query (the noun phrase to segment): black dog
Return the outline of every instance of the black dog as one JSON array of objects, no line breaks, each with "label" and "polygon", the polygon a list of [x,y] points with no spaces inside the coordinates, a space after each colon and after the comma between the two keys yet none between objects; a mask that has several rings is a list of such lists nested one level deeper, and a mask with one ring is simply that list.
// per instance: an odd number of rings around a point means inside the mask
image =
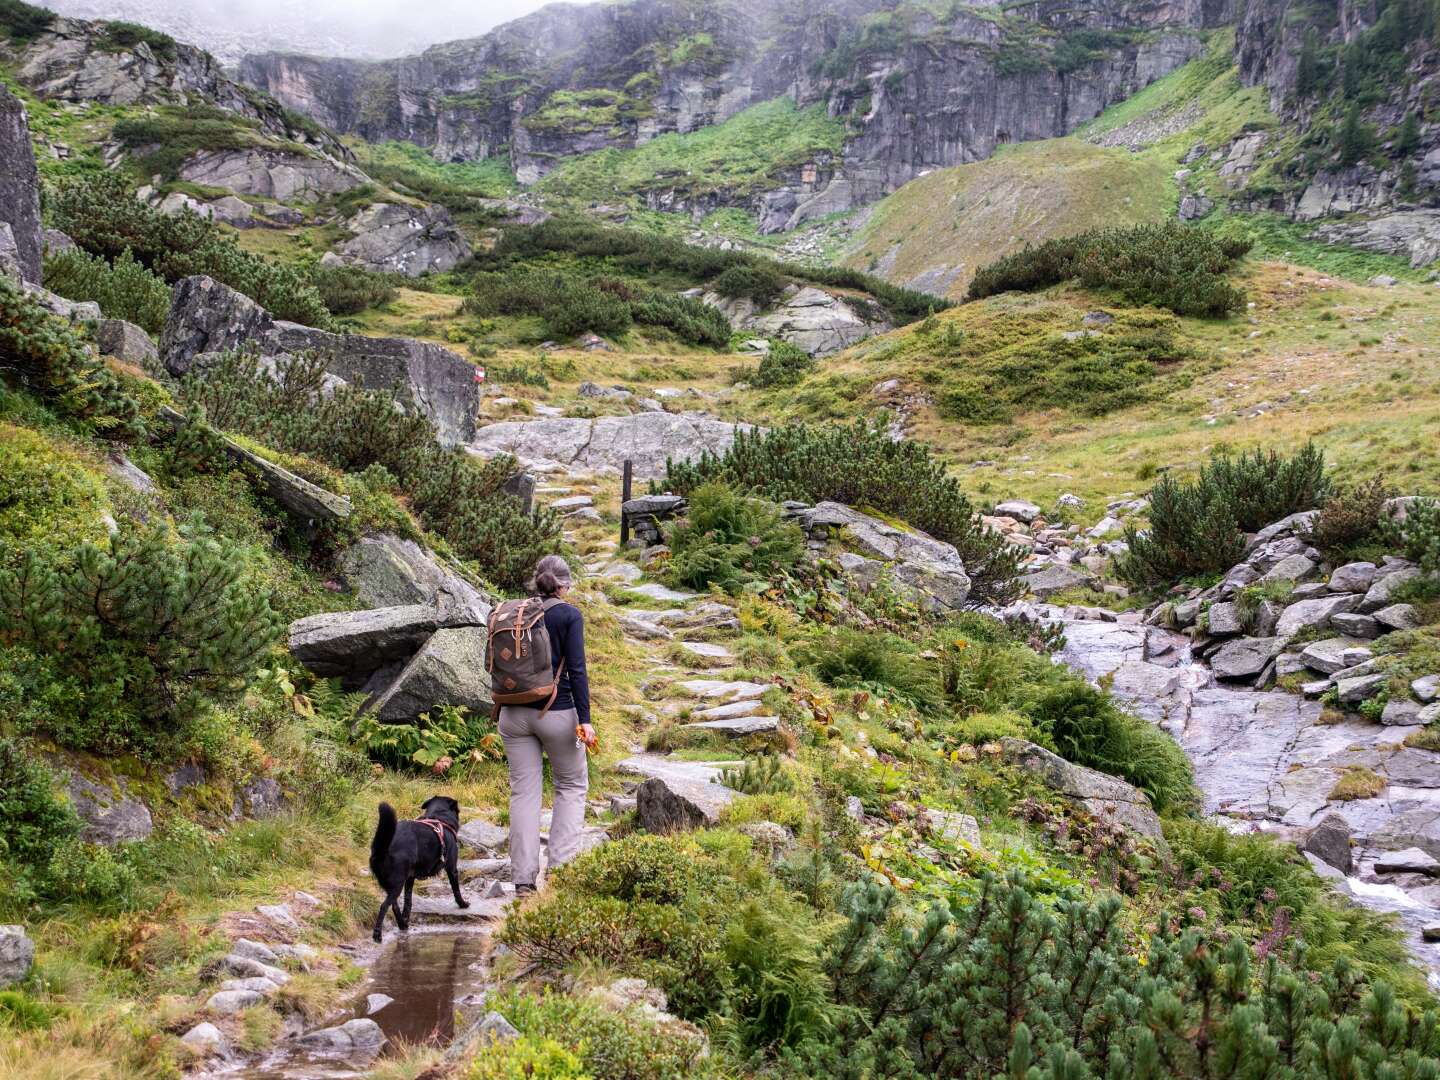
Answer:
[{"label": "black dog", "polygon": [[[422,818],[398,822],[395,810],[386,803],[379,803],[379,819],[371,849],[370,870],[385,894],[373,930],[373,940],[380,943],[386,910],[392,908],[399,931],[408,931],[413,887],[416,879],[432,877],[444,866],[457,906],[463,909],[470,906],[461,894],[458,873],[458,851],[459,803],[452,798],[436,795],[422,805]],[[403,890],[403,909],[398,901]]]}]

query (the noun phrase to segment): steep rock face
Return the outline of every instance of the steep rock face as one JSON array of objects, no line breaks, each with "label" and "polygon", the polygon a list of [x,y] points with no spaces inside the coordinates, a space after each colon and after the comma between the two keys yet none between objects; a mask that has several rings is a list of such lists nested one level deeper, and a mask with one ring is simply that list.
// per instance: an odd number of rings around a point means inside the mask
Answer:
[{"label": "steep rock face", "polygon": [[420,207],[378,202],[366,208],[346,222],[346,228],[355,235],[337,249],[337,256],[343,260],[375,271],[399,273],[411,277],[450,269],[471,255],[471,247],[444,208],[434,206]]},{"label": "steep rock face", "polygon": [[[417,56],[375,63],[273,54],[246,57],[241,76],[329,125],[374,139],[404,139],[430,148],[440,160],[472,160],[507,155],[522,183],[538,181],[561,158],[609,147],[634,147],[667,132],[686,132],[724,120],[752,105],[789,94],[802,106],[825,102],[832,115],[846,118],[851,134],[840,163],[812,162],[801,177],[774,177],[772,187],[789,192],[775,207],[759,207],[770,231],[872,201],[925,171],[987,157],[1000,143],[1065,134],[1199,53],[1203,43],[1190,31],[1229,18],[1228,4],[1206,0],[1125,5],[1109,0],[1081,11],[1053,0],[1030,6],[1014,25],[960,10],[949,19],[891,0],[847,0],[818,11],[800,4],[737,0],[695,6],[680,0],[631,0],[611,5],[552,5],[479,38],[436,46]],[[1103,31],[1104,47],[1058,60],[1071,35],[1080,30]],[[698,214],[715,207],[683,206]]]},{"label": "steep rock face", "polygon": [[41,260],[44,246],[41,228],[38,178],[26,113],[23,104],[4,87],[0,85],[0,223],[8,227],[12,257],[23,281],[39,284],[41,277]]},{"label": "steep rock face", "polygon": [[356,168],[328,156],[301,154],[279,149],[257,147],[239,150],[218,150],[202,151],[190,157],[180,169],[180,180],[231,191],[236,194],[286,201],[314,202],[329,195],[343,193],[367,182],[368,178]]}]

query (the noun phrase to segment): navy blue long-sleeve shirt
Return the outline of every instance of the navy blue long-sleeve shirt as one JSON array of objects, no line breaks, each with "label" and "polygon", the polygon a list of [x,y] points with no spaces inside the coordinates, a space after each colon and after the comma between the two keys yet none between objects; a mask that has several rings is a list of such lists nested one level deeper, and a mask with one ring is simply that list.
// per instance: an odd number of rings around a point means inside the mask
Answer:
[{"label": "navy blue long-sleeve shirt", "polygon": [[[564,671],[559,680],[559,690],[550,709],[555,710],[577,709],[578,723],[590,724],[590,701],[583,632],[583,617],[578,608],[568,602],[552,605],[545,613],[544,620],[551,641],[552,653],[552,670],[558,671],[560,663],[564,660]],[[541,702],[530,706],[538,710],[545,703]]]}]

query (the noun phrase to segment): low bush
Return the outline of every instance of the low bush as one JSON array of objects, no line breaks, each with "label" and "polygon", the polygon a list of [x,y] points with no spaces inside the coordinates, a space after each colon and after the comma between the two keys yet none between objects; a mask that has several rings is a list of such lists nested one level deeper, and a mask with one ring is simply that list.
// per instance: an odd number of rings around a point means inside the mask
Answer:
[{"label": "low bush", "polygon": [[1332,484],[1326,470],[1323,452],[1310,443],[1290,457],[1257,451],[1236,456],[1220,455],[1211,459],[1194,482],[1185,483],[1166,473],[1150,491],[1149,528],[1143,531],[1129,525],[1125,533],[1129,551],[1115,560],[1116,573],[1134,586],[1151,590],[1163,589],[1179,581],[1223,572],[1239,561],[1244,549],[1245,533],[1254,532],[1289,515],[1321,506],[1331,496]]},{"label": "low bush", "polygon": [[136,260],[169,283],[190,275],[205,274],[259,302],[277,318],[319,327],[329,327],[332,319],[319,294],[300,269],[245,251],[215,223],[187,211],[171,217],[139,201],[124,178],[118,173],[106,171],[73,180],[56,190],[46,203],[56,226],[66,232],[84,250],[113,261],[129,250]]},{"label": "low bush", "polygon": [[308,279],[319,295],[327,310],[333,315],[341,316],[357,314],[369,308],[382,306],[394,299],[397,294],[396,284],[392,276],[349,265],[326,265],[317,262],[308,272]]},{"label": "low bush", "polygon": [[145,526],[126,519],[103,547],[87,542],[71,549],[28,549],[12,565],[0,567],[0,640],[29,648],[45,658],[56,686],[84,687],[73,709],[57,709],[49,731],[74,747],[112,753],[129,750],[158,756],[184,739],[194,719],[213,703],[235,699],[242,693],[283,629],[266,592],[252,579],[240,547],[214,534],[197,518],[174,535],[162,526]]},{"label": "low bush", "polygon": [[70,325],[51,315],[6,275],[0,275],[0,374],[15,378],[61,413],[89,422],[101,436],[137,440],[146,434],[139,401],[129,392],[121,378],[103,364]]},{"label": "low bush", "polygon": [[79,830],[79,821],[69,803],[58,798],[55,793],[55,778],[47,767],[18,739],[0,735],[0,819],[7,823],[0,835],[0,864],[32,868],[45,866],[54,851],[68,843]]},{"label": "low bush", "polygon": [[488,1048],[476,1058],[465,1075],[466,1080],[531,1080],[534,1076],[551,1080],[592,1080],[591,1075],[584,1067],[580,1058],[553,1039],[522,1035],[518,1038],[498,1042]]},{"label": "low bush", "polygon": [[97,46],[104,51],[127,52],[141,45],[148,46],[157,57],[164,59],[175,59],[177,41],[169,35],[137,23],[117,20],[104,23],[97,39]]},{"label": "low bush", "polygon": [[47,255],[44,264],[44,280],[48,289],[71,300],[97,302],[106,318],[120,319],[136,324],[155,337],[163,330],[171,299],[170,287],[163,280],[136,261],[128,248],[111,263],[98,256],[92,256],[79,249],[69,249]]},{"label": "low bush", "polygon": [[786,279],[776,270],[767,266],[737,264],[724,269],[710,284],[712,289],[721,296],[734,299],[744,298],[752,300],[761,307],[769,306],[786,287]]},{"label": "low bush", "polygon": [[750,583],[767,580],[772,574],[794,567],[804,554],[804,535],[796,524],[783,520],[780,507],[766,501],[741,495],[723,484],[704,484],[690,494],[686,518],[666,528],[666,541],[672,552],[667,574],[678,586],[700,589],[715,587],[734,594]]},{"label": "low bush", "polygon": [[98,538],[104,529],[102,516],[110,507],[103,480],[76,454],[66,452],[65,448],[35,431],[0,423],[0,493],[0,549],[14,555],[24,547],[89,536]]},{"label": "low bush", "polygon": [[956,547],[972,580],[970,599],[972,604],[1004,603],[1018,594],[1019,559],[1016,550],[1006,545],[1000,535],[984,526],[959,484],[920,442],[892,440],[883,425],[859,421],[849,427],[795,425],[738,433],[732,447],[720,456],[707,452],[693,462],[668,462],[665,481],[655,489],[687,494],[713,480],[777,501],[793,499],[812,503],[831,500],[892,515]]},{"label": "low bush", "polygon": [[1384,532],[1384,503],[1397,494],[1379,474],[1369,480],[1337,488],[1323,503],[1311,530],[1312,543],[1333,562],[1347,561],[1363,549],[1381,540]]},{"label": "low bush", "polygon": [[1230,284],[1225,277],[1244,247],[1204,230],[1168,222],[1100,230],[1048,241],[1000,259],[980,269],[972,281],[967,296],[972,300],[1011,290],[1034,291],[1075,279],[1088,288],[1112,290],[1132,304],[1151,304],[1189,316],[1223,316],[1244,308],[1245,294]]},{"label": "low bush", "polygon": [[914,645],[897,635],[847,627],[836,627],[822,633],[797,651],[823,682],[835,687],[868,691],[882,697],[895,697],[914,707],[934,704],[938,696],[934,672],[922,658]]},{"label": "low bush", "polygon": [[1440,574],[1440,499],[1422,499],[1409,505],[1404,521],[1393,531],[1398,531],[1404,555],[1430,574]]},{"label": "low bush", "polygon": [[813,358],[802,349],[782,339],[771,339],[769,349],[763,357],[750,381],[753,386],[761,389],[790,386],[800,382],[815,365]]},{"label": "low bush", "polygon": [[12,42],[25,43],[38,37],[48,29],[56,17],[54,12],[17,0],[0,0],[0,30],[4,30]]}]

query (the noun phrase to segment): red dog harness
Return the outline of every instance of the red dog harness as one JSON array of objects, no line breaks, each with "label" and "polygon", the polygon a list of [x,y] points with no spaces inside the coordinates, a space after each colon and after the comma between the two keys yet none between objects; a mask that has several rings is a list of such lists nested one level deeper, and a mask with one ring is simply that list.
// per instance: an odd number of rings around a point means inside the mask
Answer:
[{"label": "red dog harness", "polygon": [[434,819],[417,819],[417,823],[425,825],[431,829],[436,835],[440,843],[442,854],[445,849],[445,834],[446,830],[453,832],[456,831],[445,822]]}]

